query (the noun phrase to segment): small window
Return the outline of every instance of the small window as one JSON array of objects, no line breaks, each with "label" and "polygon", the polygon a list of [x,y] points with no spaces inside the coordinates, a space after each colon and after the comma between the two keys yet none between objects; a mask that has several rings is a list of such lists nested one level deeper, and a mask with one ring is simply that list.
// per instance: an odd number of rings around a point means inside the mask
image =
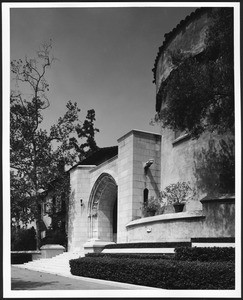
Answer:
[{"label": "small window", "polygon": [[189,137],[190,139],[190,135],[187,133],[186,132],[186,131],[185,131],[178,130],[174,131],[174,139],[172,143],[174,145],[188,139]]},{"label": "small window", "polygon": [[182,136],[186,134],[186,132],[185,131],[177,130],[175,132],[175,139],[177,139]]},{"label": "small window", "polygon": [[144,203],[145,205],[148,201],[148,198],[149,190],[146,188],[145,188],[143,193],[143,197]]}]

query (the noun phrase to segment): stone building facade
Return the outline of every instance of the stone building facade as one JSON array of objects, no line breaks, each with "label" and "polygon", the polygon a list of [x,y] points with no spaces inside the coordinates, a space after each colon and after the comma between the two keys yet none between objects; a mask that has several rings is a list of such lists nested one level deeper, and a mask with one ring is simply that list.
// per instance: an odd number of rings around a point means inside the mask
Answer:
[{"label": "stone building facade", "polygon": [[[132,130],[118,139],[118,145],[114,147],[102,148],[88,158],[72,168],[70,172],[71,195],[69,203],[68,216],[68,251],[79,251],[86,246],[92,248],[96,244],[104,245],[109,243],[146,242],[189,241],[193,238],[218,237],[234,237],[235,232],[234,223],[234,196],[229,196],[210,198],[205,198],[206,194],[199,191],[197,197],[188,202],[181,213],[168,212],[160,215],[144,218],[142,212],[143,202],[150,197],[158,197],[161,190],[171,183],[175,183],[179,181],[190,181],[192,185],[196,186],[196,179],[194,167],[196,153],[207,147],[210,140],[218,141],[221,137],[205,133],[197,140],[193,140],[186,134],[173,132],[169,130],[162,130],[160,134]],[[179,49],[183,52],[198,55],[204,48],[205,32],[211,22],[209,15],[210,10],[205,8],[198,10],[190,15],[166,36],[164,43],[160,49],[155,61],[154,74],[154,81],[156,85],[156,111],[159,112],[162,104],[159,95],[164,82],[174,67],[171,61],[170,52]]]},{"label": "stone building facade", "polygon": [[[142,208],[145,188],[151,196],[158,196],[160,189],[161,143],[161,136],[156,134],[136,130],[132,130],[125,135],[118,139],[117,155],[114,150],[111,157],[101,164],[95,165],[87,165],[87,160],[85,160],[70,170],[71,196],[69,206],[68,237],[69,251],[78,251],[88,240],[101,241],[106,243],[113,242],[123,243],[128,241],[126,225],[131,221],[142,218]],[[147,170],[146,163],[152,163]],[[92,157],[88,160],[92,163]]]}]

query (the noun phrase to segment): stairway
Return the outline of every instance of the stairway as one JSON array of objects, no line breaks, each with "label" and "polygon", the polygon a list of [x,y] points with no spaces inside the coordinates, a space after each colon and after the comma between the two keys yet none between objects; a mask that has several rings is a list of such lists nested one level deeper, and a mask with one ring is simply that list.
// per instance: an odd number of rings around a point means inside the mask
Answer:
[{"label": "stairway", "polygon": [[16,267],[27,269],[41,272],[45,272],[60,275],[71,275],[70,271],[69,260],[74,259],[85,256],[82,252],[77,253],[69,252],[65,252],[63,253],[51,258],[44,258],[28,262],[23,264],[15,265]]}]

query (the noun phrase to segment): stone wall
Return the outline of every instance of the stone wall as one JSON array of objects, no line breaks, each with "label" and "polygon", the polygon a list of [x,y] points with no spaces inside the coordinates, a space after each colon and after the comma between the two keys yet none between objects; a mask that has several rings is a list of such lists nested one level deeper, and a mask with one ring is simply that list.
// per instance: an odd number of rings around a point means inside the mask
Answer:
[{"label": "stone wall", "polygon": [[189,242],[193,238],[202,238],[235,237],[235,224],[234,220],[235,208],[234,197],[224,197],[215,199],[205,198],[202,202],[203,210],[189,211],[178,213],[164,214],[140,219],[131,222],[127,224],[127,228],[128,242],[143,242],[147,241],[152,242]]},{"label": "stone wall", "polygon": [[83,249],[83,245],[91,238],[90,225],[90,202],[91,192],[98,179],[101,174],[109,174],[113,177],[116,182],[117,178],[117,157],[115,157],[98,166],[92,165],[79,165],[74,168],[70,171],[70,177],[71,193],[69,201],[68,224],[68,251],[79,251]]},{"label": "stone wall", "polygon": [[126,242],[127,237],[126,234],[126,224],[133,219],[132,214],[133,214],[132,210],[133,186],[132,178],[133,174],[133,142],[134,138],[132,134],[128,134],[118,140],[118,162],[117,160],[118,168],[118,175],[119,173],[118,182],[118,217],[117,238],[118,242]]},{"label": "stone wall", "polygon": [[106,173],[112,176],[117,183],[118,177],[118,171],[117,160],[117,156],[114,157],[110,159],[98,166],[96,166],[91,170],[90,171],[90,183],[91,187],[93,187],[96,181],[101,174]]},{"label": "stone wall", "polygon": [[[160,135],[137,131],[134,131],[133,154],[133,219],[141,218],[142,216],[143,193],[145,188],[148,189],[148,197],[158,197],[160,192],[161,186],[160,172],[161,168],[161,137]],[[153,159],[153,164],[145,171],[144,164],[150,160],[148,159]]]},{"label": "stone wall", "polygon": [[70,171],[70,179],[71,193],[69,201],[68,218],[68,251],[80,251],[88,238],[88,203],[91,189],[90,186],[90,175],[89,171],[96,166],[78,166]]},{"label": "stone wall", "polygon": [[[161,136],[156,134],[149,133],[136,130],[132,130],[124,136],[118,139],[118,175],[119,173],[118,182],[118,243],[127,242],[127,234],[126,225],[131,221],[142,217],[143,192],[146,187],[149,191],[149,196],[157,196],[160,189],[160,177],[161,155],[160,151],[161,149]],[[151,158],[155,161],[148,170],[146,175],[144,171],[144,164]]]}]

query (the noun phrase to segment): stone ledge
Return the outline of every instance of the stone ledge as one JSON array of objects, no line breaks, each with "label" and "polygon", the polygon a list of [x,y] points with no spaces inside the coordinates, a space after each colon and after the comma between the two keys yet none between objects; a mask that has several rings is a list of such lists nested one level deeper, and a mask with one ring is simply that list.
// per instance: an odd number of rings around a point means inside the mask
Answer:
[{"label": "stone ledge", "polygon": [[85,254],[89,253],[100,252],[103,250],[106,245],[111,244],[115,244],[114,242],[108,241],[103,241],[95,238],[87,241],[84,245],[84,252]]},{"label": "stone ledge", "polygon": [[41,250],[65,250],[65,247],[62,246],[58,244],[45,244],[47,245],[43,245],[40,249]]},{"label": "stone ledge", "polygon": [[149,217],[138,219],[130,222],[125,226],[128,227],[138,225],[146,223],[161,222],[171,221],[183,219],[200,218],[205,218],[205,216],[202,211],[203,210],[197,210],[199,211],[185,212],[175,213],[169,214],[165,214]]},{"label": "stone ledge", "polygon": [[201,203],[212,202],[221,202],[226,203],[224,202],[231,203],[235,202],[235,195],[229,194],[225,194],[227,195],[217,196],[207,196],[200,200]]},{"label": "stone ledge", "polygon": [[97,248],[104,247],[109,244],[115,244],[114,242],[104,241],[103,241],[96,239],[92,239],[88,241],[84,244],[85,249],[87,246],[87,248],[92,247]]}]

